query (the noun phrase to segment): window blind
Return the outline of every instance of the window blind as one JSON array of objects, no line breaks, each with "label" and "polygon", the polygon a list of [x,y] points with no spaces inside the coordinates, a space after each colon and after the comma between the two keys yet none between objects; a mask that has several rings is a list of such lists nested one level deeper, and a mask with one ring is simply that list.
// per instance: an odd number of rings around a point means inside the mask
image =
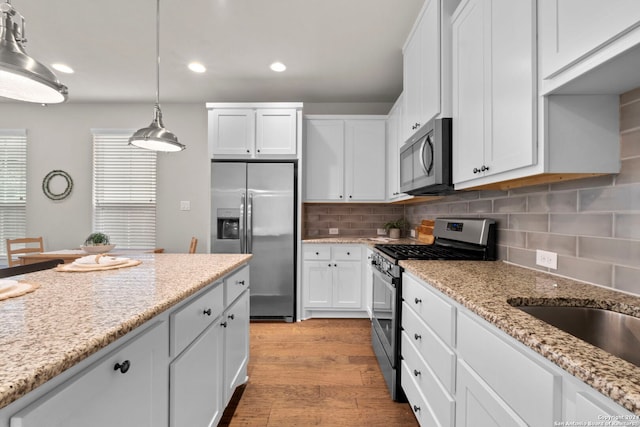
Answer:
[{"label": "window blind", "polygon": [[128,144],[128,140],[135,130],[97,130],[93,129],[93,232],[103,232],[109,236],[112,244],[124,249],[149,249],[156,247],[156,152],[135,147]]},{"label": "window blind", "polygon": [[6,239],[26,237],[26,211],[27,149],[27,134],[25,129],[1,129],[0,134],[0,253],[6,257]]}]

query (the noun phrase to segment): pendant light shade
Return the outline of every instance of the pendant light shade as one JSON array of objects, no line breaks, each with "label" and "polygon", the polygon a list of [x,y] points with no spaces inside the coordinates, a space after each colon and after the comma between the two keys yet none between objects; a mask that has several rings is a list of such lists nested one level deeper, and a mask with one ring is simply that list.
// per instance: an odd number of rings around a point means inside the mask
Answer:
[{"label": "pendant light shade", "polygon": [[[23,47],[24,37],[24,20],[15,10],[8,0],[0,6],[0,96],[23,101],[49,104],[50,103],[60,103],[66,101],[68,92],[67,88],[58,81],[54,73],[45,66],[28,55]],[[15,18],[19,18],[20,24],[13,22]]]},{"label": "pendant light shade", "polygon": [[160,4],[160,0],[157,0],[156,23],[156,84],[156,101],[154,109],[154,117],[152,122],[148,127],[140,129],[133,134],[129,140],[129,144],[142,148],[155,151],[168,152],[175,152],[184,150],[185,146],[179,142],[175,134],[164,128],[159,101],[159,68],[160,64],[159,41],[159,28],[160,22],[159,18]]}]

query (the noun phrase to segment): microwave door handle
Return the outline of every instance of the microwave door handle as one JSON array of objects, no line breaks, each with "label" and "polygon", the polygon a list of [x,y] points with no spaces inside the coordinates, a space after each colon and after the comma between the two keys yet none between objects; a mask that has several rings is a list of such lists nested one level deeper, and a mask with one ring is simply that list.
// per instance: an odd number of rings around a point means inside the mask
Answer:
[{"label": "microwave door handle", "polygon": [[[423,142],[420,151],[420,162],[424,172],[426,176],[429,176],[433,168],[434,156],[434,150],[430,135],[428,135]],[[430,161],[428,168],[426,165],[426,161],[425,156],[426,152],[427,144],[429,145]]]},{"label": "microwave door handle", "polygon": [[241,195],[240,209],[239,216],[239,231],[240,249],[240,253],[245,253],[245,241],[244,224],[245,200],[246,196],[244,192]]}]

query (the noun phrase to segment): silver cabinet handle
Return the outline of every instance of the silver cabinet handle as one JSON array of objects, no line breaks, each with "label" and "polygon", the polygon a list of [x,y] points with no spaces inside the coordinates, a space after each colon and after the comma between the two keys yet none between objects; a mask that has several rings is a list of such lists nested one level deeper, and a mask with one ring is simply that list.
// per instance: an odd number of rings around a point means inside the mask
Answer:
[{"label": "silver cabinet handle", "polygon": [[252,239],[253,229],[253,193],[249,192],[247,208],[247,253],[252,253],[252,243],[253,237]]},{"label": "silver cabinet handle", "polygon": [[244,222],[245,202],[246,196],[244,192],[241,195],[240,209],[239,216],[240,216],[239,221],[239,226],[240,248],[240,253],[246,253],[245,248],[245,238],[244,227],[245,229]]}]

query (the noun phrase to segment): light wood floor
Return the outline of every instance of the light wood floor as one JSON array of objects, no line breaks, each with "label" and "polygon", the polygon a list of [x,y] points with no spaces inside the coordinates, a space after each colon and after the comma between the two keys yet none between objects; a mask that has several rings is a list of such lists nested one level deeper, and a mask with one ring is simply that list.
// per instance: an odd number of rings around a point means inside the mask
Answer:
[{"label": "light wood floor", "polygon": [[296,323],[250,323],[250,348],[249,381],[246,386],[232,416],[227,412],[219,425],[232,427],[243,426],[330,426],[367,427],[414,426],[418,425],[408,404],[392,402],[371,346],[370,337],[370,321],[366,319],[314,319]]}]

